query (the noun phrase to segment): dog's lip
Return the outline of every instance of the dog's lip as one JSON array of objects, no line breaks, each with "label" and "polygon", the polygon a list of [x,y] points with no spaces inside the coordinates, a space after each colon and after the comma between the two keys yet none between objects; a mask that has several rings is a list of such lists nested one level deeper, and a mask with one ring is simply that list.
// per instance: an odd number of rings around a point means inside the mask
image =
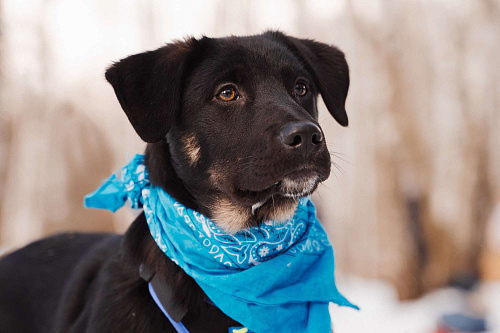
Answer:
[{"label": "dog's lip", "polygon": [[249,205],[264,201],[275,195],[280,194],[284,195],[288,194],[284,192],[282,186],[284,180],[305,180],[315,178],[319,181],[321,181],[321,177],[316,169],[309,166],[305,166],[289,171],[278,178],[269,185],[270,182],[266,185],[259,189],[237,188],[234,194],[238,200]]},{"label": "dog's lip", "polygon": [[313,168],[309,167],[304,167],[297,169],[290,172],[284,175],[281,180],[285,179],[286,178],[292,179],[309,178],[316,176],[318,176],[318,172]]},{"label": "dog's lip", "polygon": [[236,189],[235,193],[234,193],[237,200],[248,205],[252,205],[256,203],[256,202],[260,202],[265,201],[272,196],[278,193],[281,186],[282,181],[277,181],[272,185],[263,189],[259,190],[240,189]]},{"label": "dog's lip", "polygon": [[270,181],[262,187],[253,188],[249,188],[239,187],[236,191],[247,192],[266,192],[274,188],[279,186],[285,178],[292,179],[310,178],[318,175],[318,171],[316,169],[309,166],[305,166],[298,168],[294,169],[278,177],[274,181]]}]

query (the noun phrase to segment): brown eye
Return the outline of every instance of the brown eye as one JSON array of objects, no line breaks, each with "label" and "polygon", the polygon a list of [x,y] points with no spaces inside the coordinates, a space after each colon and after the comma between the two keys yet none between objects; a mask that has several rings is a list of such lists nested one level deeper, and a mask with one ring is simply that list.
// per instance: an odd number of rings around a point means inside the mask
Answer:
[{"label": "brown eye", "polygon": [[295,92],[297,96],[304,96],[307,92],[307,88],[305,84],[300,82],[295,84]]},{"label": "brown eye", "polygon": [[228,101],[232,101],[238,98],[238,95],[235,89],[236,88],[230,87],[225,87],[227,88],[223,88],[223,89],[217,96],[220,100],[228,102]]}]

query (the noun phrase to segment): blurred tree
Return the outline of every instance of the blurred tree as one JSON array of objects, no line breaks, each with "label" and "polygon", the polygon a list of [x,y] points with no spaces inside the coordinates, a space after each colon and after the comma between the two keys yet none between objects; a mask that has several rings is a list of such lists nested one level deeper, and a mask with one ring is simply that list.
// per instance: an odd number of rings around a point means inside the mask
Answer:
[{"label": "blurred tree", "polygon": [[[4,65],[2,59],[4,59],[3,54],[3,37],[4,33],[3,28],[3,23],[2,19],[3,13],[2,1],[0,0],[0,217],[2,214],[2,207],[4,192],[2,189],[5,189],[5,185],[7,173],[6,170],[7,170],[8,152],[10,131],[9,130],[9,124],[6,113],[4,111],[4,106],[2,102],[4,100],[3,91],[4,93],[3,84],[3,72],[2,70]],[[0,245],[0,254],[2,249],[1,244]],[[0,232],[0,239],[2,237]]]}]

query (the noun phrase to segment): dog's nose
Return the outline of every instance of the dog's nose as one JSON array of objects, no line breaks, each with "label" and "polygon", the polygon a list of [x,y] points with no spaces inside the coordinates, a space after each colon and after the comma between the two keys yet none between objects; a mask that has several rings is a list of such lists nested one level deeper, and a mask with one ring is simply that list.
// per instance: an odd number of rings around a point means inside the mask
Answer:
[{"label": "dog's nose", "polygon": [[310,156],[313,153],[318,151],[323,142],[323,135],[318,125],[308,121],[303,121],[301,122],[294,122],[286,124],[281,130],[279,136],[280,141],[288,148],[293,149],[301,153],[306,157]]}]

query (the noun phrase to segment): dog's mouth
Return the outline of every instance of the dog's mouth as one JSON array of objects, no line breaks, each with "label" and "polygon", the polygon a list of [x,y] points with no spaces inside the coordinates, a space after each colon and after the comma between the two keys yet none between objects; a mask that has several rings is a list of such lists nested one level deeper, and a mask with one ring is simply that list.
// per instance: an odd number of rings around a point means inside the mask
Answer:
[{"label": "dog's mouth", "polygon": [[304,167],[303,168],[297,169],[285,174],[280,177],[269,186],[269,183],[249,188],[237,188],[234,194],[237,200],[243,204],[255,206],[256,204],[264,202],[274,196],[282,196],[286,198],[298,199],[312,194],[322,180],[323,181],[316,170],[312,168]]}]

